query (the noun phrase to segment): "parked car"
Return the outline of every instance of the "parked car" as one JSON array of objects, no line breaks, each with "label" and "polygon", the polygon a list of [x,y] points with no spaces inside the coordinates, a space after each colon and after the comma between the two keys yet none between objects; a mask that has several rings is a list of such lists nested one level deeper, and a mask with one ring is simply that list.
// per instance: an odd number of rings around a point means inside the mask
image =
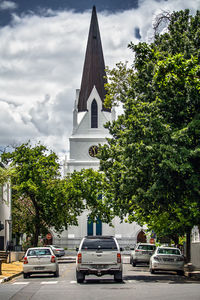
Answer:
[{"label": "parked car", "polygon": [[52,245],[47,246],[49,247],[53,250],[54,254],[58,257],[64,256],[65,255],[65,251],[64,248],[58,247],[60,246]]},{"label": "parked car", "polygon": [[23,274],[24,278],[28,278],[31,274],[35,274],[48,273],[54,274],[55,278],[59,276],[59,268],[58,264],[57,259],[51,248],[47,247],[37,247],[33,248],[30,248],[27,250],[23,260]]},{"label": "parked car", "polygon": [[130,263],[135,267],[137,263],[149,263],[150,258],[151,256],[154,252],[156,248],[157,247],[153,244],[143,243],[138,243],[135,248],[131,253],[130,259]]},{"label": "parked car", "polygon": [[161,246],[163,247],[157,247],[156,251],[155,252],[150,259],[150,271],[152,274],[156,271],[160,271],[160,270],[164,271],[166,270],[171,271],[175,271],[180,275],[184,275],[184,258],[182,254],[181,253],[180,249],[171,247],[167,247]]},{"label": "parked car", "polygon": [[117,241],[115,237],[109,236],[87,236],[82,239],[79,247],[76,260],[76,277],[78,283],[82,283],[85,279],[85,275],[93,274],[97,276],[101,276],[107,274],[114,275],[114,280],[118,282],[122,282],[122,260],[121,255],[120,248]]}]

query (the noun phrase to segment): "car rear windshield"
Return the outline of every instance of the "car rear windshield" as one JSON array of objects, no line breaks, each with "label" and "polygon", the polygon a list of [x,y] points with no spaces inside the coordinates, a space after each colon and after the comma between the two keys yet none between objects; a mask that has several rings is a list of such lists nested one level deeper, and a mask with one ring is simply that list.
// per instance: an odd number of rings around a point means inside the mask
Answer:
[{"label": "car rear windshield", "polygon": [[149,250],[154,251],[156,247],[155,245],[140,245],[139,244],[138,249],[145,250]]},{"label": "car rear windshield", "polygon": [[115,240],[113,239],[100,239],[96,238],[98,239],[85,239],[82,245],[82,250],[117,250],[117,246]]},{"label": "car rear windshield", "polygon": [[163,248],[159,248],[158,251],[159,254],[168,254],[166,255],[170,254],[177,255],[181,255],[180,250],[178,249],[171,249]]},{"label": "car rear windshield", "polygon": [[32,249],[28,251],[27,256],[40,256],[51,255],[51,253],[49,249]]}]

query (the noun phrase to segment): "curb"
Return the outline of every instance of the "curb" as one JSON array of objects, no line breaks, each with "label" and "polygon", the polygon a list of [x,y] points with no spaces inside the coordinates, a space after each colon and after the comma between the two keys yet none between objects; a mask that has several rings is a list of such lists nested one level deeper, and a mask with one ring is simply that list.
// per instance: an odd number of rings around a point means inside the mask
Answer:
[{"label": "curb", "polygon": [[191,271],[185,271],[185,276],[192,279],[200,280],[200,272],[199,271],[195,271],[189,272]]},{"label": "curb", "polygon": [[18,273],[17,273],[8,277],[6,277],[0,280],[0,283],[3,283],[9,281],[18,276],[22,274],[24,272],[20,272]]}]

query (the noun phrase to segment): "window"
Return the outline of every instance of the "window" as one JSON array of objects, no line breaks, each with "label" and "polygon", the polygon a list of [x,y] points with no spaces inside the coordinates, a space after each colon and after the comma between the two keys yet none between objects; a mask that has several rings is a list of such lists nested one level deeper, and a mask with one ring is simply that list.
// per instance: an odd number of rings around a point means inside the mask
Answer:
[{"label": "window", "polygon": [[89,216],[87,224],[87,235],[89,236],[93,236],[93,223],[92,218],[91,220]]},{"label": "window", "polygon": [[91,128],[98,128],[98,108],[96,100],[95,99],[92,101],[91,108]]},{"label": "window", "polygon": [[49,249],[36,249],[32,250],[29,250],[29,251],[27,255],[28,256],[41,256],[45,255],[43,256],[47,255],[51,255],[51,253]]},{"label": "window", "polygon": [[97,217],[96,224],[96,235],[102,235],[102,221],[98,218]]},{"label": "window", "polygon": [[117,250],[117,246],[114,240],[115,239],[109,238],[105,238],[101,239],[95,238],[91,238],[93,239],[85,239],[82,246],[82,250]]},{"label": "window", "polygon": [[156,246],[154,245],[140,245],[139,244],[138,249],[145,250],[151,250],[151,251],[156,249]]},{"label": "window", "polygon": [[163,248],[159,248],[158,251],[159,254],[163,254],[170,255],[170,254],[175,255],[181,255],[180,251],[178,250],[180,249],[171,249]]}]

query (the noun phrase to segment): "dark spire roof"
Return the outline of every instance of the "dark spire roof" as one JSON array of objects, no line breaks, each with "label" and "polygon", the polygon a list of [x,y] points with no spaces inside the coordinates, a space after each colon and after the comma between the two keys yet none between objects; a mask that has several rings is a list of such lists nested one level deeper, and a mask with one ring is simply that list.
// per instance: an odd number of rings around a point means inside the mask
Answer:
[{"label": "dark spire roof", "polygon": [[[91,20],[87,45],[84,65],[82,79],[81,86],[78,103],[78,111],[87,111],[87,101],[90,94],[94,86],[95,85],[98,92],[103,103],[105,96],[106,92],[104,86],[107,81],[104,77],[105,75],[105,66],[101,41],[96,11],[95,5],[92,11],[92,15]],[[103,107],[103,111],[110,111],[110,110]]]}]

